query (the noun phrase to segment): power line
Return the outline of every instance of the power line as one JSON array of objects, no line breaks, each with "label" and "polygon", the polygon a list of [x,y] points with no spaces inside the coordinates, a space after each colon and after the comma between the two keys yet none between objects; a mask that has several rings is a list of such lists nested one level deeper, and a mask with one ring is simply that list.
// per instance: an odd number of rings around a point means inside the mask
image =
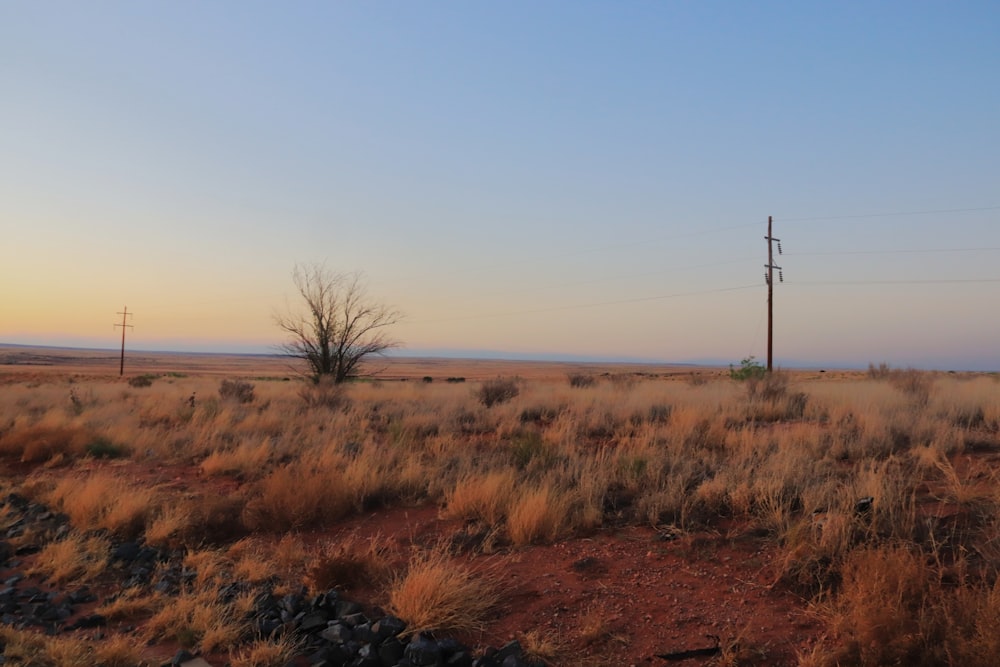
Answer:
[{"label": "power line", "polygon": [[619,305],[702,295],[706,294],[728,292],[759,288],[759,284],[755,284],[696,291],[618,300],[542,308],[517,311],[497,312],[488,314],[448,318],[410,321],[414,324],[427,324],[474,320],[521,315],[554,312],[599,307],[613,305]]},{"label": "power line", "polygon": [[1000,283],[1000,278],[976,278],[972,279],[940,279],[876,280],[841,281],[811,281],[795,282],[785,283],[794,286],[833,286],[856,285],[898,285],[921,284],[963,284],[986,283]]},{"label": "power line", "polygon": [[951,213],[981,212],[986,211],[1000,210],[1000,206],[988,206],[984,207],[977,207],[946,209],[933,209],[898,212],[819,216],[784,218],[779,218],[783,222],[798,222],[832,220],[855,219],[875,218],[884,217],[900,217],[912,215],[925,215]]},{"label": "power line", "polygon": [[923,249],[900,249],[878,250],[840,251],[830,251],[802,252],[790,253],[791,257],[802,256],[824,256],[847,255],[871,255],[894,254],[929,254],[957,252],[999,251],[1000,247],[991,246],[989,247],[951,248]]}]

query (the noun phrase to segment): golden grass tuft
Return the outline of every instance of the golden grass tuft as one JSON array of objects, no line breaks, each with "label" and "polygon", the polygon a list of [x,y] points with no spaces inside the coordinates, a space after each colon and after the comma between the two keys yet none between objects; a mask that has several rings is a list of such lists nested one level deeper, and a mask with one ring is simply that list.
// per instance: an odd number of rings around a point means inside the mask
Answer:
[{"label": "golden grass tuft", "polygon": [[477,572],[455,561],[444,547],[437,547],[417,554],[410,561],[405,573],[395,578],[389,586],[388,609],[407,622],[409,632],[433,631],[478,632],[484,629],[487,616],[501,600],[495,576],[489,572]]},{"label": "golden grass tuft", "polygon": [[245,635],[247,627],[243,619],[239,617],[233,605],[220,602],[212,590],[202,588],[194,592],[184,593],[169,600],[146,622],[143,629],[148,640],[170,640],[188,648],[197,647],[206,652],[229,650],[235,647]]},{"label": "golden grass tuft", "polygon": [[167,597],[150,595],[148,591],[141,588],[129,588],[106,600],[95,609],[95,613],[101,614],[109,620],[122,620],[142,618],[151,615],[159,610],[168,601]]},{"label": "golden grass tuft", "polygon": [[88,429],[78,425],[65,424],[53,425],[41,423],[12,429],[0,437],[0,456],[17,456],[23,463],[41,463],[56,457],[74,458],[83,454],[88,444],[93,441],[95,435]]},{"label": "golden grass tuft", "polygon": [[378,537],[362,542],[355,535],[323,543],[318,552],[308,563],[306,580],[312,589],[319,590],[339,589],[344,590],[368,586],[379,586],[390,579],[393,552],[386,543]]},{"label": "golden grass tuft", "polygon": [[350,514],[354,506],[352,493],[343,483],[343,477],[339,470],[312,466],[306,463],[296,462],[279,467],[259,482],[255,496],[247,503],[242,519],[248,527],[255,530],[285,532],[291,530],[321,527]]},{"label": "golden grass tuft", "polygon": [[570,502],[568,496],[549,483],[544,483],[539,486],[523,491],[511,505],[507,522],[507,528],[512,543],[516,546],[550,542],[556,539],[569,519]]},{"label": "golden grass tuft", "polygon": [[103,573],[109,564],[111,545],[106,539],[98,536],[86,536],[72,531],[64,539],[49,543],[38,553],[28,574],[42,576],[52,583],[59,584],[71,581],[82,583],[93,581]]},{"label": "golden grass tuft", "polygon": [[285,635],[277,639],[256,639],[238,650],[229,662],[232,667],[286,667],[301,648],[300,642],[290,635]]},{"label": "golden grass tuft", "polygon": [[249,477],[255,477],[265,469],[273,454],[274,448],[269,437],[256,442],[242,442],[236,448],[215,450],[202,461],[199,466],[202,473],[210,476],[225,475],[233,475]]},{"label": "golden grass tuft", "polygon": [[471,474],[459,480],[453,489],[445,494],[445,507],[442,513],[445,517],[480,520],[492,525],[499,524],[507,514],[514,491],[516,476],[515,470],[508,468],[481,474]]},{"label": "golden grass tuft", "polygon": [[56,636],[52,637],[28,630],[15,629],[8,626],[0,626],[0,644],[4,647],[3,654],[7,664],[29,667],[134,667],[141,664],[141,655],[136,646],[136,638],[126,635],[114,635],[93,641],[78,637]]},{"label": "golden grass tuft", "polygon": [[565,643],[555,634],[537,629],[533,629],[525,632],[518,638],[525,654],[529,659],[551,663],[564,655],[567,649]]},{"label": "golden grass tuft", "polygon": [[68,476],[61,479],[43,499],[67,514],[75,527],[82,530],[94,530],[103,529],[125,536],[136,536],[142,532],[147,518],[153,516],[158,504],[157,492],[153,488],[134,486],[107,472],[97,472],[82,478]]}]

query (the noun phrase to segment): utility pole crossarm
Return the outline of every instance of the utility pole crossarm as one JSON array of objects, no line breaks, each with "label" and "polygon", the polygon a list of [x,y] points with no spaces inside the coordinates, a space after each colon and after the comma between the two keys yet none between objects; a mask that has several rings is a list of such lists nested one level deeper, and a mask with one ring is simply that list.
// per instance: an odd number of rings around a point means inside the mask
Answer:
[{"label": "utility pole crossarm", "polygon": [[121,357],[120,366],[120,376],[122,376],[124,371],[124,362],[125,338],[126,328],[134,328],[134,326],[127,324],[127,317],[130,317],[134,314],[127,311],[127,306],[125,306],[121,312],[115,313],[122,316],[122,323],[113,325],[114,328],[121,327],[122,331]]}]

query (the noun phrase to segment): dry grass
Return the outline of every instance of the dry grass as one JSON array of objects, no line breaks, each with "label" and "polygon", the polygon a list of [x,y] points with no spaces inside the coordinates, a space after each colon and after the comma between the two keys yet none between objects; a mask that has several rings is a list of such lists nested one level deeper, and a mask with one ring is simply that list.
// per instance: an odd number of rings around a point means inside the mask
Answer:
[{"label": "dry grass", "polygon": [[282,532],[307,528],[318,528],[331,523],[349,514],[354,506],[352,494],[344,485],[342,472],[334,467],[316,467],[301,461],[281,466],[262,479],[258,485],[256,495],[247,503],[243,518],[247,526],[255,530]]},{"label": "dry grass", "polygon": [[[548,633],[538,629],[532,629],[521,635],[518,640],[522,647],[526,656],[532,660],[542,661],[546,664],[550,664],[565,656],[568,650],[565,641],[561,638],[549,632]],[[572,386],[591,386],[586,384],[582,385],[577,384]]]},{"label": "dry grass", "polygon": [[147,518],[152,516],[158,505],[158,498],[155,489],[131,485],[110,473],[98,472],[81,478],[68,476],[61,479],[43,500],[67,514],[75,527],[82,530],[94,530],[103,529],[126,536],[135,536],[142,532]]},{"label": "dry grass", "polygon": [[359,587],[373,586],[377,587],[390,580],[392,571],[392,564],[395,555],[392,549],[380,538],[363,541],[352,535],[346,538],[326,541],[316,549],[307,564],[307,581],[313,590],[322,591],[332,589],[348,590]]},{"label": "dry grass", "polygon": [[133,620],[150,616],[161,608],[167,601],[163,596],[151,596],[148,591],[140,588],[129,588],[107,599],[96,608],[94,612],[104,616],[109,620]]},{"label": "dry grass", "polygon": [[134,667],[141,663],[140,653],[136,647],[136,638],[125,635],[119,635],[91,641],[75,637],[50,637],[35,632],[0,626],[0,642],[4,647],[3,653],[7,664],[29,667]]},{"label": "dry grass", "polygon": [[487,617],[501,599],[494,575],[489,572],[477,572],[458,562],[443,548],[439,548],[417,553],[410,561],[404,573],[393,580],[389,587],[388,609],[407,622],[407,631],[411,633],[431,630],[469,632],[482,631]]},{"label": "dry grass", "polygon": [[163,603],[158,610],[146,623],[143,629],[148,640],[170,640],[189,648],[197,647],[207,652],[233,649],[244,638],[248,629],[234,606],[220,601],[211,589],[203,588],[197,591],[182,594]]},{"label": "dry grass", "polygon": [[273,640],[257,639],[237,651],[229,663],[232,667],[286,667],[301,648],[299,642],[289,634]]},{"label": "dry grass", "polygon": [[[207,591],[232,578],[342,588],[387,582],[393,608],[418,630],[458,624],[451,610],[496,600],[489,578],[440,550],[418,553],[402,575],[391,579],[389,562],[408,557],[388,549],[384,541],[325,543],[307,549],[298,533],[337,528],[344,519],[381,507],[433,504],[443,518],[464,520],[520,549],[620,524],[670,525],[689,532],[754,526],[781,550],[772,565],[776,587],[788,587],[813,600],[832,638],[802,661],[849,665],[906,662],[923,650],[928,665],[945,649],[954,664],[987,664],[996,651],[987,621],[1000,622],[993,583],[1000,578],[1000,495],[989,459],[1000,446],[1000,393],[995,378],[954,376],[873,367],[870,377],[803,379],[802,375],[776,374],[749,385],[714,376],[668,380],[627,374],[601,381],[508,381],[518,391],[486,405],[476,383],[368,383],[336,388],[336,396],[299,396],[299,383],[257,382],[252,404],[218,397],[218,378],[158,378],[151,388],[135,389],[115,380],[10,382],[0,394],[0,456],[31,464],[33,471],[17,490],[68,514],[77,531],[39,554],[39,573],[58,581],[85,578],[100,570],[96,549],[82,531],[103,531],[189,552],[186,565],[198,573],[192,588],[165,609],[123,596],[109,604],[109,615],[152,614],[156,635],[207,646],[234,646],[236,625]],[[94,442],[127,443],[132,465],[177,466],[186,475],[192,465],[226,493],[156,489],[123,478],[113,461],[87,460],[88,473],[63,465],[85,457]],[[584,617],[579,628],[584,643],[605,641],[610,630]],[[28,531],[11,543],[51,539]],[[880,618],[871,636],[860,619]],[[857,501],[868,496],[872,507],[859,512]],[[548,637],[535,637],[542,656]],[[440,589],[459,591],[448,599]]]},{"label": "dry grass", "polygon": [[475,519],[493,525],[501,523],[506,516],[514,491],[516,480],[515,470],[509,468],[490,472],[483,474],[470,474],[459,480],[453,489],[445,495],[445,504],[443,515],[450,518]]},{"label": "dry grass", "polygon": [[507,527],[512,543],[517,546],[525,546],[531,544],[551,542],[559,536],[564,526],[568,523],[570,502],[567,495],[550,483],[544,483],[540,486],[523,490],[511,506],[507,523]]},{"label": "dry grass", "polygon": [[28,575],[39,575],[54,584],[63,584],[70,581],[85,583],[93,581],[105,571],[109,562],[111,546],[106,539],[96,536],[87,536],[75,532],[69,534],[61,540],[48,543],[37,555],[32,566],[28,571]]},{"label": "dry grass", "polygon": [[85,427],[72,424],[49,424],[44,422],[11,429],[0,437],[0,456],[16,457],[23,463],[40,463],[51,460],[55,457],[72,458],[83,455],[87,447],[96,437]]}]

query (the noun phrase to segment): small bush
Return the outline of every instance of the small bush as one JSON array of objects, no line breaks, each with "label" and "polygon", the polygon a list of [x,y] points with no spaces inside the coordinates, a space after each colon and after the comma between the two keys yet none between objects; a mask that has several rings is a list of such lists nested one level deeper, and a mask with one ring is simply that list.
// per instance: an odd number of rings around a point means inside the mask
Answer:
[{"label": "small bush", "polygon": [[86,454],[94,458],[103,459],[110,459],[126,457],[129,453],[129,449],[124,446],[115,444],[108,439],[103,437],[98,437],[85,446],[85,450]]},{"label": "small bush", "polygon": [[733,380],[740,381],[763,378],[766,374],[767,370],[763,365],[756,361],[754,356],[752,355],[741,360],[739,369],[730,364],[730,376]]},{"label": "small bush", "polygon": [[317,382],[309,382],[303,385],[298,394],[308,408],[319,408],[336,409],[344,406],[347,402],[344,386],[325,379],[321,379]]},{"label": "small bush", "polygon": [[157,377],[156,375],[148,374],[144,374],[131,377],[128,381],[129,386],[136,388],[143,388],[151,386]]},{"label": "small bush", "polygon": [[478,398],[481,403],[488,408],[496,405],[505,403],[511,400],[519,394],[519,389],[517,381],[512,378],[499,378],[484,382],[479,389],[478,394]]},{"label": "small bush", "polygon": [[571,387],[581,388],[590,387],[596,384],[597,379],[591,375],[580,373],[572,373],[568,375],[568,380]]},{"label": "small bush", "polygon": [[888,379],[892,371],[890,365],[882,361],[877,367],[873,363],[869,363],[868,368],[868,376],[873,379]]},{"label": "small bush", "polygon": [[519,420],[522,424],[529,423],[535,423],[541,425],[547,425],[552,423],[559,415],[561,408],[546,406],[533,406],[535,407],[526,408],[520,413]]},{"label": "small bush", "polygon": [[245,381],[225,379],[221,383],[219,389],[219,394],[222,399],[230,399],[242,404],[247,404],[253,402],[255,398],[254,392],[255,386],[251,383]]}]

